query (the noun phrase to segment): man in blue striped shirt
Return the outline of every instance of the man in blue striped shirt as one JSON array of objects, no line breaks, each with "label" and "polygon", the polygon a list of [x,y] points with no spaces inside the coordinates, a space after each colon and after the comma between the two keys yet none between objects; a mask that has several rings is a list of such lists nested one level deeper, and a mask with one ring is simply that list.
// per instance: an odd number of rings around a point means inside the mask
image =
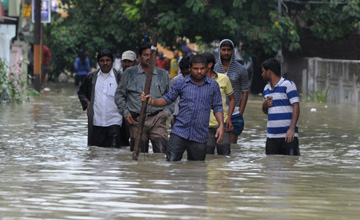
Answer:
[{"label": "man in blue striped shirt", "polygon": [[167,161],[181,161],[183,154],[187,149],[188,160],[203,161],[206,157],[206,151],[207,145],[210,110],[213,109],[214,114],[219,124],[219,127],[216,132],[217,144],[223,139],[224,125],[222,100],[218,83],[212,79],[206,76],[207,68],[207,63],[206,58],[202,55],[195,55],[190,60],[190,65],[191,75],[177,81],[170,89],[170,91],[161,98],[152,101],[151,95],[145,96],[143,92],[141,98],[143,102],[148,98],[149,105],[160,107],[168,105],[175,101],[178,96],[180,96],[179,107],[179,112],[176,120],[172,128],[166,154]]},{"label": "man in blue striped shirt", "polygon": [[268,115],[267,131],[268,131],[266,143],[266,154],[276,154],[300,156],[297,121],[300,113],[299,98],[296,86],[292,81],[285,79],[281,76],[281,65],[276,59],[272,58],[262,62],[262,78],[269,83],[264,87],[264,100],[262,108],[263,112]]}]

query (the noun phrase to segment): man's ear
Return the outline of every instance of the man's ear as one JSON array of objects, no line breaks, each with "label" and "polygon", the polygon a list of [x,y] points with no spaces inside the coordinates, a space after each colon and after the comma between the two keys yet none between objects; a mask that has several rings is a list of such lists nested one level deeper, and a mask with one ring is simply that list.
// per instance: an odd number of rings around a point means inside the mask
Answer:
[{"label": "man's ear", "polygon": [[207,65],[209,69],[211,69],[213,65],[213,63],[208,63],[208,65]]}]

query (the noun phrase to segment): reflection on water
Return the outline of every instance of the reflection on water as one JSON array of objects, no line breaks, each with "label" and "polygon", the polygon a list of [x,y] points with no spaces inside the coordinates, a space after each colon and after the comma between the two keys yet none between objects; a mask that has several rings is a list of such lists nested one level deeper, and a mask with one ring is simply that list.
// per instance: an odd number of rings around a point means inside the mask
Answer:
[{"label": "reflection on water", "polygon": [[[232,157],[226,157],[210,155],[205,162],[193,162],[183,161],[176,163],[167,163],[163,154],[141,154],[137,162],[131,161],[131,154],[127,148],[117,149],[110,149],[86,146],[87,134],[85,113],[82,111],[72,84],[54,84],[49,92],[27,104],[17,105],[0,105],[0,219],[179,219],[357,219],[360,212],[360,136],[358,128],[360,124],[359,107],[301,103],[301,114],[299,122],[301,157],[275,156],[264,156],[264,149],[266,134],[266,117],[261,111],[261,97],[250,97],[245,116],[245,130],[241,136],[237,145],[232,145]],[[316,108],[317,112],[310,112],[310,108]]]}]

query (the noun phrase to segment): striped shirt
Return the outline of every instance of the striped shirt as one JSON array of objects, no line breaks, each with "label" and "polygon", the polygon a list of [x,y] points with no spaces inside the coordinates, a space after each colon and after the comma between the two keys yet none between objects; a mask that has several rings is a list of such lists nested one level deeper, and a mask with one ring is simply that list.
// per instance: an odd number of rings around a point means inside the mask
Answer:
[{"label": "striped shirt", "polygon": [[[221,61],[220,48],[219,46],[219,62],[217,62],[214,66],[214,71],[218,73],[225,73],[229,78],[231,82],[234,91],[235,101],[235,106],[238,107],[240,106],[242,97],[242,92],[248,91],[249,87],[248,73],[245,67],[238,62],[235,58],[235,49],[233,50],[232,57],[227,71],[226,73],[224,69]],[[229,41],[233,46],[235,48],[233,43],[230,39],[225,39],[220,42],[220,46],[224,41]],[[234,114],[239,112],[234,110]]]},{"label": "striped shirt", "polygon": [[205,77],[205,81],[199,85],[195,84],[191,79],[191,75],[181,79],[180,79],[171,87],[169,92],[163,96],[166,102],[170,104],[175,101],[178,96],[180,96],[179,107],[179,113],[172,128],[172,133],[173,133],[183,138],[200,143],[205,143],[208,139],[208,128],[211,108],[215,112],[223,112],[222,104],[222,100],[218,83],[211,78]]},{"label": "striped shirt", "polygon": [[[296,86],[292,81],[285,79],[282,76],[280,80],[276,85],[272,91],[271,87],[269,82],[264,89],[264,101],[268,95],[273,97],[273,106],[268,109],[267,138],[285,138],[287,130],[289,129],[291,122],[293,109],[292,104],[299,102],[299,98]],[[295,133],[295,137],[298,137],[298,127],[296,124]]]}]

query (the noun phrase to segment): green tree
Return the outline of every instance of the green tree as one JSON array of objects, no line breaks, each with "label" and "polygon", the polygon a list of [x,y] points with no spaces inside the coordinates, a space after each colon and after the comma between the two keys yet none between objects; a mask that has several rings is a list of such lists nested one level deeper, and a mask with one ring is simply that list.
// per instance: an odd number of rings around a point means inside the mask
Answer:
[{"label": "green tree", "polygon": [[[133,49],[140,43],[144,41],[150,41],[149,37],[153,31],[157,31],[159,35],[159,42],[168,47],[179,47],[182,43],[181,39],[187,38],[194,42],[201,44],[208,44],[214,41],[229,38],[237,45],[242,41],[246,53],[250,56],[258,56],[263,53],[271,57],[281,48],[293,51],[300,49],[300,40],[302,29],[309,29],[318,37],[325,40],[334,39],[340,39],[354,31],[359,22],[360,14],[359,0],[352,1],[338,0],[319,0],[315,5],[313,1],[298,1],[282,0],[281,17],[278,11],[278,0],[231,0],[227,1],[221,0],[187,0],[183,1],[151,0],[65,0],[61,1],[68,13],[66,20],[55,15],[53,23],[45,27],[47,36],[45,41],[55,54],[54,62],[59,61],[54,68],[59,73],[62,67],[71,71],[77,48],[87,47],[91,55],[102,48],[108,48],[113,50],[117,48],[126,49]],[[95,61],[92,55],[92,63],[94,66]]]}]

